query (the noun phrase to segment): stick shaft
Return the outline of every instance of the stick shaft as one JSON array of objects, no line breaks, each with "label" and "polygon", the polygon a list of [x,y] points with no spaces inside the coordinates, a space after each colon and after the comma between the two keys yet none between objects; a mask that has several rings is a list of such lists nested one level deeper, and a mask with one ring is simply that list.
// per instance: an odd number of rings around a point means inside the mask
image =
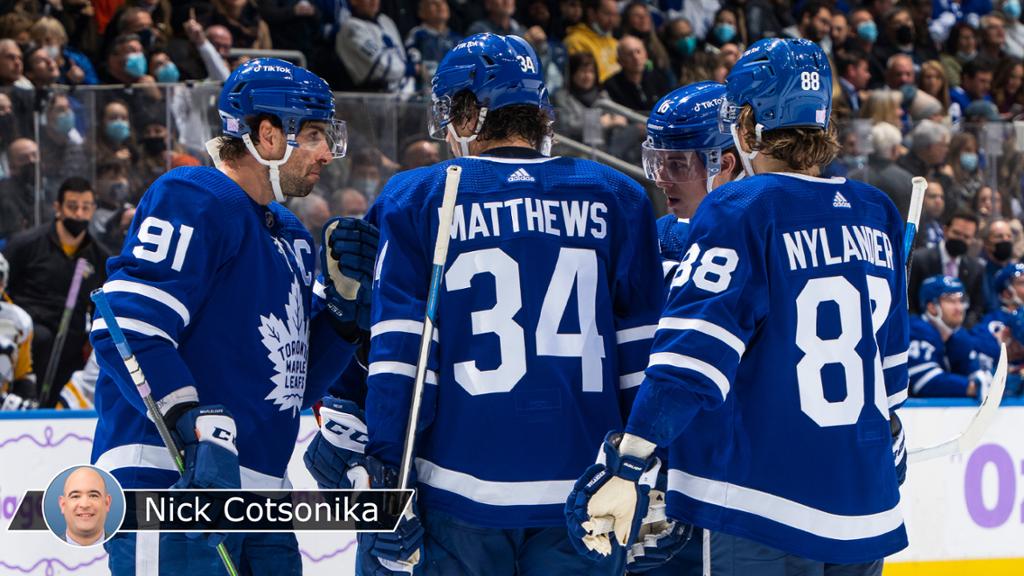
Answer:
[{"label": "stick shaft", "polygon": [[77,258],[73,276],[59,324],[57,333],[53,342],[44,375],[40,396],[41,404],[48,404],[49,396],[56,374],[57,368],[67,336],[73,311],[76,306],[83,278],[89,267],[88,261],[83,258]]},{"label": "stick shaft", "polygon": [[913,247],[920,220],[924,196],[927,188],[927,181],[922,177],[914,177],[912,180],[912,192],[904,236],[904,253],[908,284],[911,267]]}]

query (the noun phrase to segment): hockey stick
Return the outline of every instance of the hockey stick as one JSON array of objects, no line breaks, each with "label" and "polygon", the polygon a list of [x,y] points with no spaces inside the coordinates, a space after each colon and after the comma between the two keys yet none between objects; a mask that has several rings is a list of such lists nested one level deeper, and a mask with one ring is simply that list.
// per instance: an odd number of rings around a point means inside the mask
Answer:
[{"label": "hockey stick", "polygon": [[399,489],[407,490],[413,462],[413,454],[419,413],[425,381],[428,357],[435,323],[437,306],[450,237],[454,208],[461,176],[461,167],[453,164],[447,168],[444,193],[441,206],[439,222],[433,257],[433,265],[427,300],[426,312],[422,331],[410,409],[407,426],[399,475]]},{"label": "hockey stick", "polygon": [[979,441],[994,419],[1004,394],[1007,374],[1007,356],[1006,345],[1002,342],[1000,356],[992,382],[986,395],[968,426],[958,436],[936,445],[908,450],[908,463],[915,463],[958,453],[963,453],[973,448]]},{"label": "hockey stick", "polygon": [[66,341],[72,315],[77,303],[78,297],[83,279],[92,273],[93,269],[90,263],[85,258],[78,258],[75,267],[73,276],[55,338],[50,353],[40,394],[40,404],[45,407],[49,405],[49,394],[55,377],[59,359]]},{"label": "hockey stick", "polygon": [[[180,474],[184,474],[185,468],[181,454],[152,396],[150,387],[121,329],[101,287],[92,292],[91,297],[107,326],[108,331],[131,378],[145,405],[150,418],[154,423]],[[223,542],[220,542],[216,548],[226,570],[230,576],[238,576],[238,572]]]},{"label": "hockey stick", "polygon": [[921,177],[914,177],[912,180],[912,192],[903,242],[907,280],[909,281],[913,246],[919,224],[923,201],[928,184],[925,178]]}]

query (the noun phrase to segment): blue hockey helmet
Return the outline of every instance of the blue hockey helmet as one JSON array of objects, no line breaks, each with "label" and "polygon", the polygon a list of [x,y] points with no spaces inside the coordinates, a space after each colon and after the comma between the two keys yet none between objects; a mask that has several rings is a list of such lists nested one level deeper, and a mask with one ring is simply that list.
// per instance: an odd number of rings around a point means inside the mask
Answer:
[{"label": "blue hockey helmet", "polygon": [[728,74],[726,96],[720,112],[721,128],[722,133],[731,133],[731,126],[736,123],[744,105],[752,106],[758,133],[783,128],[805,127],[828,129],[832,107],[832,70],[826,55],[820,46],[806,39],[789,39],[769,38],[754,43],[739,59]]},{"label": "blue hockey helmet", "polygon": [[480,130],[487,111],[513,105],[532,105],[540,107],[551,115],[552,111],[539,60],[530,44],[518,36],[504,36],[488,33],[479,33],[465,39],[449,51],[440,62],[432,80],[432,105],[429,129],[431,136],[443,140],[451,118],[452,101],[458,93],[467,90],[473,94],[482,109],[475,132]]},{"label": "blue hockey helmet", "polygon": [[924,280],[919,290],[919,304],[921,309],[925,310],[928,303],[934,302],[943,296],[950,294],[958,294],[966,296],[963,283],[956,277],[941,275],[935,275]]},{"label": "blue hockey helmet", "polygon": [[647,138],[642,146],[642,159],[646,175],[650,180],[668,182],[690,182],[707,178],[709,183],[719,172],[722,151],[733,146],[731,136],[720,131],[718,121],[719,109],[724,99],[726,88],[724,84],[708,81],[690,84],[676,89],[661,99],[652,110],[647,123]]},{"label": "blue hockey helmet", "polygon": [[996,275],[994,281],[994,287],[997,293],[1002,293],[1002,291],[1009,287],[1013,280],[1018,277],[1024,276],[1024,263],[1012,263],[1002,268]]},{"label": "blue hockey helmet", "polygon": [[248,61],[235,70],[225,82],[219,98],[218,109],[222,122],[223,133],[228,136],[245,139],[256,127],[247,123],[254,115],[267,114],[278,118],[291,146],[297,146],[296,138],[304,122],[315,121],[326,123],[325,135],[329,149],[336,159],[345,155],[347,144],[346,123],[335,118],[334,97],[328,84],[316,74],[284,60],[269,58],[261,58]]}]

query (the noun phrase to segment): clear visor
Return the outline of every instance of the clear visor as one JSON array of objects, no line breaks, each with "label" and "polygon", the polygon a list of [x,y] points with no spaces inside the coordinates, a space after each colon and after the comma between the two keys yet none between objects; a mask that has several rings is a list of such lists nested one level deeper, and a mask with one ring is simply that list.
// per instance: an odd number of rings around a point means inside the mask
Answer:
[{"label": "clear visor", "polygon": [[959,305],[965,307],[969,306],[969,298],[964,292],[956,292],[954,293],[950,293],[942,294],[939,298],[939,302]]},{"label": "clear visor", "polygon": [[452,99],[448,96],[438,99],[434,97],[428,120],[428,132],[432,139],[442,140],[446,139],[447,126],[450,121]]},{"label": "clear visor", "polygon": [[737,122],[742,107],[736,104],[732,103],[727,99],[723,97],[723,101],[719,109],[719,129],[722,134],[731,134],[731,126]]},{"label": "clear visor", "polygon": [[333,119],[329,121],[310,121],[303,124],[299,134],[292,141],[293,145],[302,148],[315,150],[325,145],[334,159],[345,157],[347,150],[347,127],[344,121]]},{"label": "clear visor", "polygon": [[642,162],[646,177],[655,182],[685,183],[705,180],[718,174],[720,163],[720,150],[715,149],[699,150],[681,150],[652,148],[649,143],[645,142],[642,147]]}]

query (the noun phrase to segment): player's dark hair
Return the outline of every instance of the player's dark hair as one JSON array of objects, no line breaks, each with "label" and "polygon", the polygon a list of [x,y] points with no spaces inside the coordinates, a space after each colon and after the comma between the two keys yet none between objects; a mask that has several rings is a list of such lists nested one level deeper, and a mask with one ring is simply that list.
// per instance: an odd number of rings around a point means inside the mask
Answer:
[{"label": "player's dark hair", "polygon": [[86,192],[93,193],[93,188],[90,182],[85,178],[77,176],[73,176],[64,180],[58,189],[57,200],[57,204],[62,204],[68,191],[79,193]]},{"label": "player's dark hair", "polygon": [[823,130],[811,127],[803,128],[784,128],[763,132],[759,143],[757,140],[753,110],[749,105],[743,107],[738,120],[748,148],[768,155],[777,160],[785,161],[791,170],[805,171],[815,167],[824,167],[833,161],[841,149],[835,119],[831,120],[827,129]]},{"label": "player's dark hair", "polygon": [[[495,110],[489,110],[478,135],[478,141],[499,141],[517,137],[525,139],[534,148],[539,147],[544,137],[552,133],[550,118],[540,107],[531,105],[511,105]],[[451,117],[456,126],[464,125],[475,126],[479,113],[480,107],[473,94],[468,91],[462,91],[453,98]]]},{"label": "player's dark hair", "polygon": [[958,219],[968,221],[973,223],[977,226],[980,225],[980,218],[973,212],[966,209],[958,209],[946,220],[945,225],[950,226],[954,220]]},{"label": "player's dark hair", "polygon": [[[249,154],[244,142],[241,138],[223,136],[220,140],[221,145],[219,152],[221,160],[233,161],[244,157]],[[258,127],[263,120],[269,120],[274,127],[281,128],[283,126],[279,118],[275,116],[267,114],[262,114],[249,117],[245,119],[246,124],[254,128],[250,133],[250,138],[254,146],[259,143],[259,132]]]}]

